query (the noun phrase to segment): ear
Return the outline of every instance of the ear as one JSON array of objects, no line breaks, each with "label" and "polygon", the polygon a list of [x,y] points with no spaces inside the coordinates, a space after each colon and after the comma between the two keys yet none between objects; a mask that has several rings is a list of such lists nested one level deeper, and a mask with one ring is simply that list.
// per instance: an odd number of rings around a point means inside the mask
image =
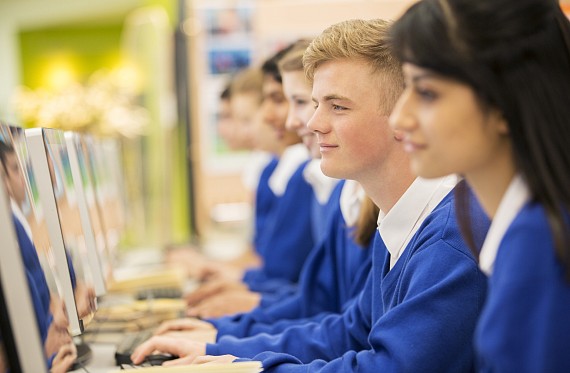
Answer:
[{"label": "ear", "polygon": [[508,135],[510,132],[508,123],[503,114],[498,110],[493,110],[490,117],[492,124],[500,135]]}]

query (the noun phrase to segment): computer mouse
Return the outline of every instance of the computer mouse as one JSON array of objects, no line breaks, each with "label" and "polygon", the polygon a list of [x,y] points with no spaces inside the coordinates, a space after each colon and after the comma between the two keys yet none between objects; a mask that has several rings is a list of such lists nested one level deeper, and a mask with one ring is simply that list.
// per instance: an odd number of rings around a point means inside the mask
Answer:
[{"label": "computer mouse", "polygon": [[176,359],[178,358],[178,356],[169,354],[150,354],[152,355],[147,355],[143,362],[144,365],[149,364],[152,366],[158,366],[162,365],[165,361]]}]

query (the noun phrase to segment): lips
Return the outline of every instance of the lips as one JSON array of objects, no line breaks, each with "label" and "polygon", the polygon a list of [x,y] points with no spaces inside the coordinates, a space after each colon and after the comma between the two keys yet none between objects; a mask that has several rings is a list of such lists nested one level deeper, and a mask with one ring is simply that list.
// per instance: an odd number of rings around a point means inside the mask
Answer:
[{"label": "lips", "polygon": [[339,146],[337,145],[325,143],[318,143],[319,147],[321,152],[325,152],[333,150]]},{"label": "lips", "polygon": [[407,152],[411,153],[416,152],[420,150],[422,150],[426,148],[426,145],[418,143],[405,139],[403,141],[404,150]]}]

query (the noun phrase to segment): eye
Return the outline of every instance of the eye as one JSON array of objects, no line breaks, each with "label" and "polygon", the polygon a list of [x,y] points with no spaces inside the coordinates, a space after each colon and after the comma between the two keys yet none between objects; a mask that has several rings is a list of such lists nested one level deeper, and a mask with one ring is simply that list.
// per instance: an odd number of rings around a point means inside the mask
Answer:
[{"label": "eye", "polygon": [[437,93],[432,90],[418,87],[416,87],[415,90],[418,95],[422,100],[430,102],[433,101],[438,98],[438,97]]},{"label": "eye", "polygon": [[332,103],[332,107],[333,111],[343,111],[347,109],[348,108],[339,105],[333,104]]}]

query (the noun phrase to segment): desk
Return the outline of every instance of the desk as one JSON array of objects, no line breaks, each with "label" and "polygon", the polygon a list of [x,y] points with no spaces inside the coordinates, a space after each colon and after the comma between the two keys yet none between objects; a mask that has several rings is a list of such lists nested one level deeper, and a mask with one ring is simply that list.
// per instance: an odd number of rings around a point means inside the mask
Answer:
[{"label": "desk", "polygon": [[[113,344],[94,343],[89,345],[93,353],[91,361],[87,364],[86,368],[89,373],[107,373],[113,370],[119,369],[119,367],[115,365],[115,360],[114,356],[115,352],[115,345]],[[87,372],[81,368],[71,372],[78,373],[83,373]]]}]

